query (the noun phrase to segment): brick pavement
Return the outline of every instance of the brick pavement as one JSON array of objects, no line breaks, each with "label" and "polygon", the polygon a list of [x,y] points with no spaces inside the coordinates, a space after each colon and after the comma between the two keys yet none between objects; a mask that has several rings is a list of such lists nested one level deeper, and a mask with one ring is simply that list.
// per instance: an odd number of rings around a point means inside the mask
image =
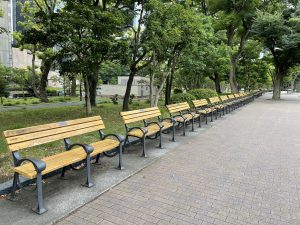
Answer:
[{"label": "brick pavement", "polygon": [[213,127],[198,135],[187,145],[181,145],[153,164],[77,210],[57,223],[61,225],[86,224],[139,224],[177,224],[228,225],[232,224],[241,225],[260,225],[275,224],[282,225],[289,224],[300,225],[300,203],[298,194],[300,186],[300,100],[298,95],[284,96],[287,100],[275,103],[265,99],[271,96],[266,96],[247,106],[215,122]]}]

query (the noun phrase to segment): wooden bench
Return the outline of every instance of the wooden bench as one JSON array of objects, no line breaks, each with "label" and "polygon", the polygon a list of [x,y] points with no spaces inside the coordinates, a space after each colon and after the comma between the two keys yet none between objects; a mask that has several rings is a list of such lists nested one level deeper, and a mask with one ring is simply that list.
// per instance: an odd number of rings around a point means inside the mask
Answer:
[{"label": "wooden bench", "polygon": [[[211,121],[213,121],[213,114],[216,110],[216,109],[210,106],[210,104],[207,99],[201,99],[199,100],[193,100],[192,102],[195,108],[195,110],[198,114],[203,115],[204,115],[206,123],[207,125],[208,121],[207,120],[209,114],[211,118]],[[201,125],[201,119],[199,119],[200,121],[200,127]]]},{"label": "wooden bench", "polygon": [[186,102],[182,102],[184,103],[180,103],[168,105],[166,106],[169,113],[172,119],[173,118],[175,120],[178,125],[182,125],[183,127],[183,136],[185,136],[186,125],[190,122],[191,122],[192,126],[192,131],[194,131],[194,125],[195,119],[199,119],[199,128],[201,125],[201,121],[200,114],[199,114],[196,112],[192,112],[188,103]]},{"label": "wooden bench", "polygon": [[223,115],[225,114],[225,110],[226,106],[222,104],[222,103],[219,97],[211,97],[210,99],[209,97],[209,102],[210,102],[212,107],[216,109],[216,118],[215,116],[216,120],[219,113],[220,117],[222,116],[222,112],[223,110]]},{"label": "wooden bench", "polygon": [[[126,140],[127,142],[129,137],[134,137],[140,139],[142,146],[142,156],[147,157],[145,145],[145,139],[147,138],[152,139],[156,139],[159,135],[159,147],[162,148],[162,132],[172,128],[173,135],[171,140],[175,142],[175,125],[174,127],[175,121],[171,118],[162,118],[161,113],[158,107],[149,108],[122,112],[120,114],[125,124],[126,134]],[[143,121],[143,126],[135,126],[131,127],[128,125],[135,123]],[[157,121],[148,121],[151,119],[156,118],[157,116]]]},{"label": "wooden bench", "polygon": [[[93,185],[91,177],[90,164],[91,157],[97,157],[102,153],[106,152],[109,156],[111,150],[118,149],[119,157],[119,169],[122,169],[122,149],[124,137],[112,134],[106,135],[101,131],[105,128],[103,121],[100,116],[91,117],[42,125],[19,129],[4,131],[4,136],[6,140],[8,147],[12,154],[14,165],[14,177],[11,198],[14,199],[16,190],[19,186],[19,175],[23,176],[29,179],[36,179],[38,203],[37,208],[33,210],[40,215],[47,211],[43,204],[42,183],[42,176],[58,170],[62,169],[62,176],[64,176],[66,168],[77,163],[84,162],[86,166],[87,178],[84,185],[87,187],[92,187]],[[33,147],[60,140],[64,140],[65,148],[66,151],[40,159],[30,157],[22,158],[19,152],[22,150],[27,150]],[[100,136],[99,141],[91,144],[72,143],[69,138],[80,135],[83,135],[95,131],[99,132]]]},{"label": "wooden bench", "polygon": [[226,106],[225,110],[227,111],[225,112],[231,111],[232,107],[234,104],[227,95],[221,95],[220,98],[222,102],[222,104]]},{"label": "wooden bench", "polygon": [[231,103],[232,103],[233,109],[236,109],[238,106],[238,102],[234,95],[233,94],[229,94],[231,95],[228,95],[228,97]]}]

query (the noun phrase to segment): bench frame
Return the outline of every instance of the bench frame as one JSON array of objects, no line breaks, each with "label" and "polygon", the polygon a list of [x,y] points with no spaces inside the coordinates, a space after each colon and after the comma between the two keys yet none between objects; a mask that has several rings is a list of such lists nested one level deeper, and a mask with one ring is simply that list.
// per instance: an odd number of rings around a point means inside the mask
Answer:
[{"label": "bench frame", "polygon": [[[152,116],[154,117],[149,116],[148,118],[141,118],[140,120],[136,120],[133,122],[137,122],[139,121],[143,122],[144,126],[144,127],[140,126],[136,126],[132,127],[129,126],[130,123],[126,123],[126,122],[123,117],[126,132],[125,144],[129,141],[129,137],[134,137],[140,140],[142,145],[142,152],[141,157],[147,158],[148,156],[146,153],[146,138],[152,140],[156,140],[159,136],[159,148],[162,148],[162,134],[165,130],[173,128],[172,129],[172,141],[175,142],[175,121],[171,118],[162,118],[161,115],[157,115],[159,116]],[[151,135],[147,135],[148,131],[147,127],[153,124],[157,125],[159,129],[158,130],[157,132]],[[143,133],[142,137],[127,134],[131,131],[135,130],[135,129],[139,130]],[[168,121],[173,124],[171,127],[164,129],[163,123],[161,122]],[[152,119],[157,117],[157,121],[154,121],[148,122],[147,119]],[[153,110],[155,110],[161,114],[160,110],[156,107],[152,107]],[[143,108],[138,111],[140,111],[141,114],[145,112]],[[122,112],[121,111],[121,115],[123,118]],[[137,110],[131,110],[133,111],[131,112],[135,111]],[[156,136],[152,137],[150,137],[154,135]],[[130,112],[132,111],[128,111],[126,112]],[[137,114],[140,112],[135,113]]]},{"label": "bench frame", "polygon": [[[187,135],[186,134],[186,126],[188,122],[191,122],[192,126],[192,130],[190,131],[194,132],[194,128],[195,118],[199,118],[199,127],[201,127],[201,115],[200,113],[199,117],[195,117],[195,114],[192,113],[190,107],[187,102],[183,102],[181,103],[174,104],[168,105],[166,106],[168,111],[169,111],[170,117],[178,123],[178,127],[179,127],[181,123],[183,126],[183,136]],[[186,104],[186,108],[183,107],[182,110],[171,112],[171,107],[176,106],[183,105],[181,104]],[[188,118],[184,116],[187,115],[191,115],[191,118]],[[180,118],[183,120],[181,121],[177,121],[176,118]],[[174,113],[180,113],[175,115],[174,114]]]},{"label": "bench frame", "polygon": [[[21,148],[17,150],[11,150],[14,166],[16,167],[20,166],[23,162],[27,162],[32,164],[36,172],[37,199],[37,207],[31,210],[40,215],[46,212],[47,210],[44,206],[42,184],[42,173],[46,168],[47,164],[42,160],[31,157],[22,158],[19,153],[19,150],[23,150],[25,148]],[[75,147],[80,147],[86,154],[86,159],[74,163],[85,162],[86,170],[86,182],[82,185],[89,188],[94,185],[92,181],[91,174],[91,158],[90,154],[94,151],[94,147],[90,145],[86,144],[78,143],[72,143],[69,138],[65,138],[59,139],[46,142],[49,143],[60,140],[63,140],[65,145],[65,150],[68,151],[72,150]],[[111,157],[116,156],[114,155],[119,154],[119,162],[118,169],[122,169],[122,157],[123,145],[125,138],[120,135],[110,134],[106,134],[99,128],[100,141],[112,137],[119,141],[119,145],[117,148],[117,153],[113,154],[103,152],[98,154],[96,157],[96,162],[100,161],[99,160],[100,154],[105,153],[106,156]],[[19,177],[21,175],[15,170],[14,175],[12,189],[10,197],[10,201],[14,199],[18,188],[22,188]],[[56,128],[61,128],[68,125],[66,124],[72,120],[68,121],[60,122],[54,124],[61,126]],[[62,167],[61,177],[64,177],[66,167],[71,166],[71,168],[75,170],[71,165],[66,166]],[[91,132],[85,132],[80,135],[86,134]],[[37,145],[44,145],[44,143],[38,144]],[[108,152],[116,149],[115,147]],[[50,124],[44,124],[45,126]],[[18,134],[14,135],[18,137]],[[78,136],[77,134],[72,136]],[[32,147],[36,145],[34,145],[27,148]],[[100,116],[99,119],[102,120]],[[9,130],[5,132],[10,132]],[[72,137],[71,135],[68,137]],[[104,124],[103,127],[104,130]]]}]

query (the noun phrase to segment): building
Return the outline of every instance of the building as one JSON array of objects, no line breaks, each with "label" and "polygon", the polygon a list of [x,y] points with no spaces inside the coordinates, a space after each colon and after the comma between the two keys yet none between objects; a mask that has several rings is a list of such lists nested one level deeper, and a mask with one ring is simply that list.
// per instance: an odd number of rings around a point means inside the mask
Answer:
[{"label": "building", "polygon": [[3,17],[0,17],[0,27],[4,27],[7,32],[7,33],[0,34],[0,63],[8,67],[12,67],[12,34],[11,36],[12,28],[12,2],[10,1],[0,1],[0,8],[2,9],[3,13]]},{"label": "building", "polygon": [[[127,84],[129,77],[127,76],[119,76],[118,79],[118,84],[116,85],[102,85],[98,87],[98,89],[97,94],[103,96],[112,96],[116,94],[120,96],[124,96],[126,91]],[[134,79],[133,84],[131,90],[131,94],[136,95],[134,96],[142,98],[145,97],[149,97],[150,93],[150,79],[145,77],[136,76]]]}]

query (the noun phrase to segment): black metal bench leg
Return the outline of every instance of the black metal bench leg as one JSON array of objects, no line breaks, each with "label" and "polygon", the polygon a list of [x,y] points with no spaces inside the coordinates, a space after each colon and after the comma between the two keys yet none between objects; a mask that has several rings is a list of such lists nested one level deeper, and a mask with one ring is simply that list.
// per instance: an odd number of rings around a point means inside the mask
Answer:
[{"label": "black metal bench leg", "polygon": [[87,178],[86,182],[84,186],[88,187],[89,188],[93,186],[94,184],[92,183],[91,174],[91,165],[90,158],[90,154],[87,154],[86,165]]},{"label": "black metal bench leg", "polygon": [[40,215],[46,212],[47,210],[48,209],[44,208],[43,198],[42,187],[42,175],[41,173],[37,173],[36,183],[37,187],[38,203],[37,208],[32,210],[34,211],[38,214]]},{"label": "black metal bench leg", "polygon": [[18,187],[19,174],[15,172],[14,175],[12,189],[10,197],[11,201],[12,200],[15,198],[15,194]]},{"label": "black metal bench leg", "polygon": [[211,122],[213,122],[213,111],[211,111],[210,115],[211,113]]},{"label": "black metal bench leg", "polygon": [[185,127],[186,129],[186,121],[184,121],[183,124],[183,136],[186,136]]},{"label": "black metal bench leg", "polygon": [[192,130],[190,131],[194,132],[194,118],[192,118]]},{"label": "black metal bench leg", "polygon": [[208,123],[208,117],[206,112],[205,116],[206,126]]},{"label": "black metal bench leg", "polygon": [[160,138],[159,136],[159,148],[162,149],[162,131],[160,128],[159,134]]},{"label": "black metal bench leg", "polygon": [[175,142],[175,124],[173,124],[172,131],[172,141]]},{"label": "black metal bench leg", "polygon": [[122,160],[123,148],[123,144],[121,143],[119,147],[119,162],[118,169],[120,170],[124,169],[122,165]]},{"label": "black metal bench leg", "polygon": [[146,154],[146,150],[145,141],[146,137],[144,136],[141,141],[142,147],[142,156],[141,154],[142,157],[146,158],[149,156]]},{"label": "black metal bench leg", "polygon": [[199,116],[199,128],[201,128],[201,113]]}]

